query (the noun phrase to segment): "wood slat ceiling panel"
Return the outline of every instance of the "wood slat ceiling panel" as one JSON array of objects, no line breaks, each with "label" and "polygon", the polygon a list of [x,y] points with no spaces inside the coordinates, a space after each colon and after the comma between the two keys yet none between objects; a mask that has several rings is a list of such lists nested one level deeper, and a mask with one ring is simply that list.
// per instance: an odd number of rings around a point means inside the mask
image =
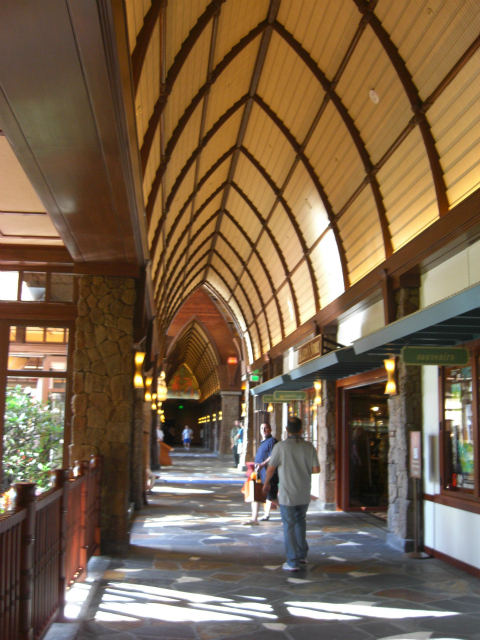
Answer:
[{"label": "wood slat ceiling panel", "polygon": [[143,181],[143,192],[144,202],[148,202],[148,199],[153,182],[155,178],[156,172],[160,164],[161,158],[161,147],[160,143],[161,139],[161,130],[159,126],[155,133],[150,153],[145,169]]},{"label": "wood slat ceiling panel", "polygon": [[445,179],[449,201],[451,207],[457,204],[474,190],[480,186],[480,109],[479,105],[480,85],[480,50],[476,53],[453,81],[440,96],[429,111],[428,116],[445,175]]},{"label": "wood slat ceiling panel", "polygon": [[200,104],[192,116],[189,122],[185,128],[171,156],[165,175],[165,179],[166,195],[168,196],[178,176],[198,144],[202,112]]},{"label": "wood slat ceiling panel", "polygon": [[[385,253],[382,234],[376,207],[371,189],[367,188],[361,193],[340,219],[338,225],[346,253],[351,282],[354,283],[379,264],[385,259]],[[368,242],[364,241],[368,237]]]},{"label": "wood slat ceiling panel", "polygon": [[151,0],[125,0],[125,4],[127,17],[127,21],[129,45],[130,53],[135,49],[137,35],[143,26],[144,18],[151,5]]},{"label": "wood slat ceiling panel", "polygon": [[190,103],[207,79],[208,63],[210,49],[211,33],[211,22],[198,39],[186,61],[177,77],[165,109],[165,131],[166,141],[170,140],[171,136],[181,117]]},{"label": "wood slat ceiling panel", "polygon": [[221,225],[221,231],[225,237],[236,250],[244,261],[247,260],[251,250],[249,245],[245,237],[233,223],[230,219],[224,216]]},{"label": "wood slat ceiling panel", "polygon": [[252,324],[249,329],[247,333],[243,334],[245,342],[247,349],[247,360],[249,364],[262,355],[262,352],[259,347],[260,343],[260,339],[255,324]]},{"label": "wood slat ceiling panel", "polygon": [[237,2],[228,1],[222,5],[218,29],[217,43],[215,51],[214,67],[222,60],[232,47],[262,21],[267,17],[269,4],[269,0],[242,0],[241,7],[241,11],[238,11],[239,6]]},{"label": "wood slat ceiling panel", "polygon": [[[262,306],[263,301],[259,296],[250,276],[247,272],[244,272],[241,278],[240,277],[240,282],[254,309],[254,315],[261,311],[260,310]],[[253,273],[251,277],[255,277]],[[261,291],[258,292],[262,295]],[[263,299],[266,297],[263,295]]]},{"label": "wood slat ceiling panel", "polygon": [[306,154],[318,177],[335,212],[339,211],[343,205],[357,188],[365,176],[363,164],[344,123],[339,114],[331,102],[327,106],[318,126],[315,130],[306,149]]},{"label": "wood slat ceiling panel", "polygon": [[[226,243],[220,235],[216,242],[216,250],[222,257],[224,261],[233,271],[235,275],[233,277],[228,274],[231,279],[231,285],[233,289],[241,272],[243,267],[238,257]],[[222,267],[222,271],[229,272],[225,268],[225,263]]]},{"label": "wood slat ceiling panel", "polygon": [[[236,284],[235,271],[233,274],[225,265],[225,261],[219,258],[215,253],[212,258],[212,263],[213,267],[217,269],[221,274],[229,288],[229,290],[233,290]],[[234,265],[229,264],[230,267],[234,268]]]},{"label": "wood slat ceiling panel", "polygon": [[[168,234],[179,211],[184,205],[191,193],[194,187],[195,171],[195,167],[193,164],[192,166],[181,183],[170,205],[165,224],[165,232]],[[168,174],[169,169],[167,171]]]},{"label": "wood slat ceiling panel", "polygon": [[253,107],[246,134],[244,145],[250,152],[262,165],[277,185],[282,186],[295,159],[296,154],[292,146],[284,135],[271,119],[256,103]]},{"label": "wood slat ceiling panel", "polygon": [[[200,244],[210,235],[214,232],[216,224],[216,217],[202,230],[197,232],[201,225],[197,224],[193,225],[192,237],[190,241],[190,255],[194,258],[197,250]],[[202,254],[204,250],[202,247]]]},{"label": "wood slat ceiling panel", "polygon": [[[169,267],[168,273],[170,274],[169,278],[172,282],[178,274],[178,271],[182,268],[185,263],[185,259],[180,259],[185,256],[188,242],[187,237],[180,238],[179,246],[176,252],[173,255],[174,248],[175,246],[173,242],[165,248],[165,253],[166,261],[167,265],[169,260],[172,256]],[[177,264],[177,267],[174,266]]]},{"label": "wood slat ceiling panel", "polygon": [[272,347],[279,343],[282,339],[281,326],[280,319],[278,314],[277,305],[273,299],[266,307],[267,320],[271,335]]},{"label": "wood slat ceiling panel", "polygon": [[[259,240],[258,247],[258,251],[267,267],[271,276],[275,288],[278,289],[285,280],[286,276],[283,266],[276,248],[267,234],[263,233]],[[263,277],[262,273],[263,269],[261,270],[256,267],[252,266],[251,268],[254,273],[258,274],[258,278]],[[256,260],[253,256],[250,262],[254,266]],[[261,281],[257,279],[257,283],[261,288],[262,284]],[[268,289],[264,288],[265,296],[270,288],[269,284]],[[267,284],[264,283],[262,287],[267,287]]]},{"label": "wood slat ceiling panel", "polygon": [[[367,27],[362,35],[353,55],[342,76],[336,90],[352,117],[364,141],[368,141],[368,149],[375,162],[381,157],[408,123],[412,115],[410,104],[402,85],[385,51],[371,28]],[[369,97],[370,89],[376,90],[380,100],[376,106]]]},{"label": "wood slat ceiling panel", "polygon": [[[202,179],[205,174],[216,161],[235,144],[242,116],[243,109],[241,108],[226,121],[209,141],[205,148],[201,151],[199,179]],[[230,165],[229,158],[225,163],[227,170]]]},{"label": "wood slat ceiling panel", "polygon": [[264,218],[268,215],[275,201],[275,194],[266,181],[250,161],[241,153],[237,166],[235,174],[235,180],[239,187],[248,197]]},{"label": "wood slat ceiling panel", "polygon": [[30,213],[22,215],[21,213],[6,213],[2,211],[0,214],[0,243],[13,242],[20,238],[40,240],[43,238],[47,239],[50,238],[54,244],[63,243],[49,216],[45,213]]},{"label": "wood slat ceiling panel", "polygon": [[[188,299],[189,296],[199,287],[202,282],[202,280],[203,274],[201,274],[197,276],[186,286],[185,291],[182,297],[182,302]],[[180,304],[177,309],[180,308]]]},{"label": "wood slat ceiling panel", "polygon": [[251,310],[247,300],[241,288],[240,287],[236,287],[234,294],[240,308],[243,316],[248,326],[252,323],[254,318]]},{"label": "wood slat ceiling panel", "polygon": [[286,125],[298,142],[303,141],[315,117],[324,95],[322,88],[311,72],[292,49],[279,35],[274,32],[272,37],[258,90],[260,96]]},{"label": "wood slat ceiling panel", "polygon": [[166,16],[166,24],[168,35],[166,43],[166,66],[168,70],[171,66],[175,57],[180,49],[182,44],[209,3],[209,0],[197,0],[193,2],[190,0],[176,0],[173,2],[168,2]]},{"label": "wood slat ceiling panel", "polygon": [[423,100],[433,91],[477,36],[480,31],[480,5],[477,0],[457,0],[453,2],[435,2],[412,0],[407,2],[397,3],[381,0],[375,10],[406,63]]},{"label": "wood slat ceiling panel", "polygon": [[[265,302],[274,294],[269,283],[265,270],[256,254],[253,254],[248,263],[248,268],[253,277],[262,297],[262,301]],[[265,264],[268,270],[271,266],[266,257],[260,250],[259,253]]]},{"label": "wood slat ceiling panel", "polygon": [[322,309],[345,291],[341,263],[336,242],[333,231],[329,230],[318,244],[312,251],[311,258],[316,277],[320,298],[320,302]]},{"label": "wood slat ceiling panel", "polygon": [[[191,235],[194,236],[205,222],[207,220],[218,210],[221,203],[222,193],[219,193],[216,197],[212,199],[210,203],[204,208],[201,215],[193,221]],[[209,223],[208,228],[210,233],[213,231],[212,224],[215,228],[216,218],[211,222]],[[201,203],[198,198],[196,208],[197,210]]]},{"label": "wood slat ceiling panel", "polygon": [[295,271],[292,275],[292,282],[298,303],[300,315],[300,322],[303,323],[310,319],[316,313],[313,287],[311,278],[307,263],[304,261]]},{"label": "wood slat ceiling panel", "polygon": [[[260,313],[256,319],[260,334],[260,338],[261,350],[264,353],[270,349],[270,345],[266,320],[264,313]],[[255,325],[253,322],[250,326],[251,331]]]},{"label": "wood slat ceiling panel", "polygon": [[311,246],[326,228],[329,223],[328,216],[321,198],[318,191],[307,172],[303,164],[299,164],[296,168],[291,180],[285,190],[284,195],[294,213],[296,219],[305,239],[307,246]]},{"label": "wood slat ceiling panel", "polygon": [[240,223],[242,228],[248,237],[255,243],[257,240],[262,228],[261,222],[259,220],[245,201],[238,193],[235,189],[231,189],[229,193],[228,202],[228,210],[236,220]]},{"label": "wood slat ceiling panel", "polygon": [[206,131],[208,131],[226,111],[236,103],[240,98],[248,93],[260,41],[260,35],[251,43],[230,63],[212,86],[210,91],[207,116],[206,121]]},{"label": "wood slat ceiling panel", "polygon": [[398,249],[432,223],[438,218],[438,207],[428,160],[420,131],[416,127],[378,173],[378,177],[383,196],[392,237],[392,242],[394,250]]},{"label": "wood slat ceiling panel", "polygon": [[271,230],[285,258],[289,271],[290,271],[296,266],[303,256],[302,246],[299,239],[296,231],[290,220],[284,207],[279,202],[269,224]]},{"label": "wood slat ceiling panel", "polygon": [[[228,162],[221,164],[202,185],[196,195],[196,210],[198,210],[202,205],[220,185],[224,183],[227,179],[229,166]],[[216,203],[218,195],[214,199]],[[221,192],[220,194],[220,201],[221,199]]]},{"label": "wood slat ceiling panel", "polygon": [[358,26],[361,17],[354,3],[350,0],[324,0],[320,2],[314,2],[310,0],[288,0],[288,2],[282,2],[278,18],[310,54],[330,80],[332,79],[341,62]]},{"label": "wood slat ceiling panel", "polygon": [[156,228],[162,214],[162,210],[163,192],[162,187],[160,187],[157,199],[156,199],[154,208],[153,208],[151,220],[148,230],[148,237],[149,247],[151,247],[155,233]]},{"label": "wood slat ceiling panel", "polygon": [[29,181],[5,136],[0,136],[0,167],[3,169],[0,172],[0,210],[6,212],[45,212],[46,210],[43,204]]},{"label": "wood slat ceiling panel", "polygon": [[242,311],[234,298],[231,298],[230,293],[226,288],[222,280],[218,277],[216,273],[209,269],[208,283],[218,295],[221,298],[225,301],[232,315],[236,320],[243,333],[248,329]]},{"label": "wood slat ceiling panel", "polygon": [[137,93],[135,101],[136,111],[137,133],[140,147],[143,142],[144,136],[147,129],[149,120],[152,116],[155,104],[160,92],[160,61],[161,57],[160,38],[160,25],[158,21],[153,31],[149,47],[146,55]]},{"label": "wood slat ceiling panel", "polygon": [[291,292],[289,285],[285,284],[278,290],[277,295],[278,302],[279,302],[282,315],[285,333],[287,336],[295,330],[297,326],[296,324],[295,315]]}]

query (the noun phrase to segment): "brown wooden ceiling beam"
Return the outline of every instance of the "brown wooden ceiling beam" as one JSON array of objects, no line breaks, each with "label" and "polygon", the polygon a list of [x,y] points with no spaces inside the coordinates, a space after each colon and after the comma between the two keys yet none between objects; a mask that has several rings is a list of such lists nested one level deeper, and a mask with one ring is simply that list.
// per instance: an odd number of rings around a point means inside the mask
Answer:
[{"label": "brown wooden ceiling beam", "polygon": [[423,110],[423,104],[406,64],[387,32],[378,18],[367,3],[362,0],[353,0],[360,12],[368,18],[368,22],[391,62],[410,102],[411,107],[416,117],[423,139],[425,148],[429,162],[437,198],[437,203],[440,217],[445,216],[449,209],[449,205],[443,172],[431,129]]},{"label": "brown wooden ceiling beam", "polygon": [[[168,100],[168,96],[172,89],[176,78],[172,78],[169,71],[166,81],[166,85],[169,89],[162,93],[156,103],[145,134],[144,139],[140,153],[141,157],[142,169],[144,173],[147,165],[156,131]],[[267,26],[267,22],[263,21],[253,29],[236,44],[226,55],[213,71],[206,84],[210,85],[214,84],[220,75],[239,54],[257,37],[264,31]],[[205,85],[200,88],[198,93],[207,91]]]},{"label": "brown wooden ceiling beam", "polygon": [[133,86],[135,95],[137,94],[138,88],[143,67],[153,33],[158,21],[161,10],[167,4],[167,0],[152,0],[151,5],[144,18],[144,22],[137,36],[135,48],[131,55],[132,63]]},{"label": "brown wooden ceiling beam", "polygon": [[0,264],[12,266],[24,266],[32,263],[48,265],[58,265],[62,264],[67,266],[72,267],[74,262],[68,251],[65,247],[52,245],[40,245],[34,246],[28,245],[6,244],[0,246]]},{"label": "brown wooden ceiling beam", "polygon": [[[306,65],[319,82],[336,109],[348,131],[363,164],[374,197],[384,245],[384,249],[386,257],[390,256],[393,251],[392,242],[385,207],[377,179],[373,170],[373,164],[364,142],[348,110],[323,72],[310,55],[284,26],[276,21],[275,26],[276,31],[295,52]],[[364,30],[366,26],[361,24],[355,35],[351,44],[356,43],[359,36],[359,32]],[[326,206],[327,213],[332,224],[335,219],[332,208]],[[339,80],[341,75],[338,70],[336,76],[336,84]],[[315,183],[320,184],[317,176]],[[316,172],[309,171],[310,175]],[[339,232],[335,237],[340,237]],[[345,68],[343,67],[342,74]]]}]

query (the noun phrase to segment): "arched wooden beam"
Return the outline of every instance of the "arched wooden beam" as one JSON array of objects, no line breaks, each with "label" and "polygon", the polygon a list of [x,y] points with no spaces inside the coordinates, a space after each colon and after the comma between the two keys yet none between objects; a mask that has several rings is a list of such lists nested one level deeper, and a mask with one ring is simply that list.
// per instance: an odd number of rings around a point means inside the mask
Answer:
[{"label": "arched wooden beam", "polygon": [[[181,183],[185,177],[199,154],[226,121],[240,109],[248,100],[248,94],[241,98],[222,115],[207,133],[193,152],[178,175],[166,201],[167,212],[171,204]],[[174,133],[167,146],[165,159],[161,162],[151,187],[146,208],[147,220],[149,222],[151,218],[160,186],[172,153],[183,129],[191,114],[188,116],[187,120],[183,121],[187,112],[185,112]]]},{"label": "arched wooden beam", "polygon": [[167,0],[152,0],[151,5],[144,18],[144,22],[137,36],[135,48],[131,55],[134,92],[136,96],[143,67],[152,36],[161,11],[167,4]]},{"label": "arched wooden beam", "polygon": [[412,109],[415,115],[414,120],[420,129],[429,161],[437,198],[440,218],[448,213],[449,205],[443,172],[431,129],[425,115],[425,109],[411,75],[404,61],[390,37],[378,18],[369,5],[362,0],[354,0],[359,11],[368,21],[372,29],[387,55],[396,72],[408,98]]},{"label": "arched wooden beam", "polygon": [[[241,151],[255,167],[266,181],[274,193],[278,202],[283,206],[292,225],[297,235],[303,253],[306,258],[310,274],[313,293],[315,301],[315,307],[319,308],[318,288],[313,268],[306,243],[297,221],[291,209],[283,196],[281,191],[277,186],[269,174],[253,155],[243,146]],[[298,321],[296,326],[300,326],[300,317],[298,303],[292,282],[290,284],[291,293],[294,304],[295,315]]]},{"label": "arched wooden beam", "polygon": [[[370,184],[375,201],[384,244],[384,249],[386,258],[390,257],[393,252],[391,237],[385,207],[377,179],[373,170],[373,165],[363,140],[351,116],[340,98],[327,78],[310,55],[294,37],[291,33],[286,30],[280,23],[276,22],[274,26],[276,31],[295,52],[306,65],[319,82],[340,115],[352,139],[363,164],[366,175],[365,183]],[[301,158],[311,176],[314,172],[305,162],[306,156],[301,152]],[[330,220],[333,211],[331,207],[327,211]],[[320,184],[317,177],[316,183]]]},{"label": "arched wooden beam", "polygon": [[[230,156],[236,148],[233,146],[223,154],[210,168],[199,182],[195,190],[190,194],[188,199],[184,206],[189,204],[196,193],[198,193],[208,179]],[[169,212],[165,209],[157,224],[154,237],[152,241],[151,251],[151,255],[155,255],[155,254],[160,237],[161,231],[165,222]],[[182,216],[185,211],[182,206]]]},{"label": "arched wooden beam", "polygon": [[[166,105],[174,83],[182,66],[190,50],[185,56],[182,45],[182,49],[175,60],[181,55],[179,62],[182,60],[182,65],[175,68],[175,74],[172,73],[175,63],[171,67],[166,80],[166,89],[160,96],[156,103],[145,134],[140,154],[141,158],[142,169],[144,173],[147,165],[153,142],[161,117]],[[228,66],[243,50],[249,44],[269,25],[264,21],[260,23],[238,42],[226,55],[213,71],[208,81],[201,87],[193,100],[199,101],[204,96],[208,89]],[[215,14],[213,13],[210,18]]]},{"label": "arched wooden beam", "polygon": [[[263,100],[260,96],[256,96],[255,99],[257,103],[272,120],[283,133],[302,162],[312,180],[326,211],[330,226],[335,236],[341,264],[345,289],[350,286],[348,267],[345,249],[342,241],[333,209],[328,197],[313,167],[304,152],[306,144],[300,145],[293,135],[283,122],[277,115]],[[320,306],[320,300],[316,301],[316,309],[319,310]],[[311,265],[309,263],[309,270]]]},{"label": "arched wooden beam", "polygon": [[174,339],[166,352],[165,357],[167,359],[171,356],[174,349],[183,335],[185,334],[192,324],[196,322],[200,327],[205,334],[207,338],[212,344],[217,362],[217,364],[221,364],[221,359],[217,344],[213,336],[203,322],[197,315],[193,315],[181,328],[177,333],[177,335]]}]

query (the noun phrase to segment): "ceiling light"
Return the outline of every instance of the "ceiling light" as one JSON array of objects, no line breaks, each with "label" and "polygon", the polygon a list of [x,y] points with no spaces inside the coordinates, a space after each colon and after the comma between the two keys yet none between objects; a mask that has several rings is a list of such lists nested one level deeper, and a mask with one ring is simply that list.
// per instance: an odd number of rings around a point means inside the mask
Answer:
[{"label": "ceiling light", "polygon": [[377,93],[374,89],[370,89],[369,94],[369,96],[371,100],[375,105],[379,103],[379,97]]}]

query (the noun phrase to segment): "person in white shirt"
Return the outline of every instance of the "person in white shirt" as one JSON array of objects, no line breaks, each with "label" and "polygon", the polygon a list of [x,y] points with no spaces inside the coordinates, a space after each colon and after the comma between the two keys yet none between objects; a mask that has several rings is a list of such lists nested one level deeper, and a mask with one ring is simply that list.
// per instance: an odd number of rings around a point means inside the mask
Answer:
[{"label": "person in white shirt", "polygon": [[192,429],[188,427],[188,424],[184,429],[182,433],[182,438],[184,446],[184,447],[187,451],[190,447],[191,442],[193,434],[193,433]]}]

